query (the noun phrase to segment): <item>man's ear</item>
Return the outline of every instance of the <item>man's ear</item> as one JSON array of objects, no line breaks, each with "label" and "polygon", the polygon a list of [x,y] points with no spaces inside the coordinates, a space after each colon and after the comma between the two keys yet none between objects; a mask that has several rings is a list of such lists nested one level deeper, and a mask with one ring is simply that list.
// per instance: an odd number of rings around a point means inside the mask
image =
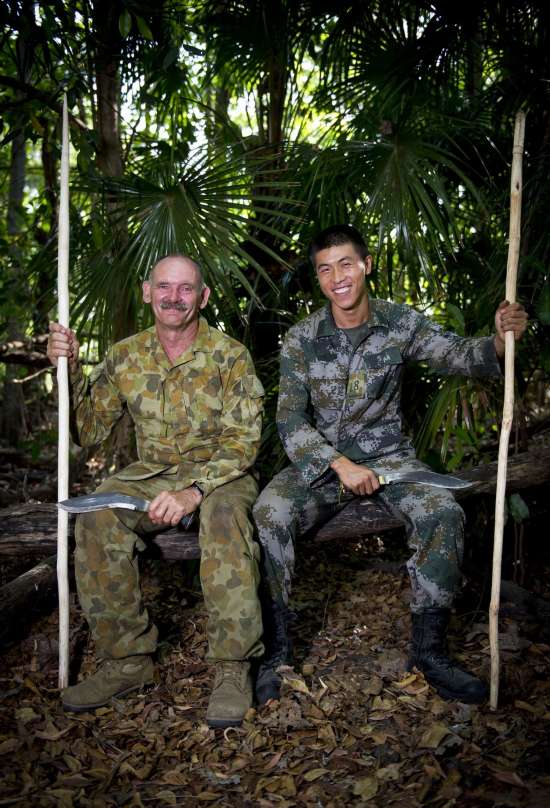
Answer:
[{"label": "man's ear", "polygon": [[209,287],[205,286],[202,291],[201,294],[201,298],[199,306],[200,309],[202,309],[206,306],[211,293],[211,291]]},{"label": "man's ear", "polygon": [[371,274],[372,270],[372,256],[368,255],[364,260],[365,268],[365,274],[366,276]]},{"label": "man's ear", "polygon": [[142,294],[144,303],[151,303],[151,285],[149,281],[144,281],[142,285]]}]

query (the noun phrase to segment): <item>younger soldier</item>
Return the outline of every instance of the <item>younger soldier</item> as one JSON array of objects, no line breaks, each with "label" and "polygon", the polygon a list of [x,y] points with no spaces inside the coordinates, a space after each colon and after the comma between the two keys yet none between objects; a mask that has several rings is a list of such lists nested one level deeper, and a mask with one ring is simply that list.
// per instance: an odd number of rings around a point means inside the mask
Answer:
[{"label": "younger soldier", "polygon": [[377,477],[393,470],[410,471],[427,468],[417,460],[410,440],[403,435],[400,400],[402,375],[405,363],[419,361],[440,372],[477,376],[498,376],[504,351],[504,332],[511,329],[518,340],[526,328],[527,316],[519,304],[500,303],[495,319],[497,334],[493,337],[464,339],[442,329],[410,307],[368,297],[365,280],[373,265],[362,237],[354,227],[339,225],[324,230],[313,240],[309,254],[327,305],[289,330],[282,349],[277,425],[291,464],[276,476],[261,494],[253,510],[264,555],[264,572],[272,600],[265,612],[267,654],[260,667],[256,688],[259,703],[279,696],[280,679],[276,667],[291,660],[287,629],[287,607],[294,564],[295,538],[337,511],[342,496],[377,496],[406,521],[408,543],[413,553],[407,564],[413,590],[411,667],[416,665],[443,697],[476,703],[486,698],[486,685],[448,659],[445,640],[451,605],[459,584],[463,544],[463,512],[448,490],[405,483],[394,484],[381,490]]},{"label": "younger soldier", "polygon": [[144,535],[178,524],[182,517],[200,508],[201,581],[208,614],[209,658],[216,663],[215,681],[207,712],[207,722],[216,728],[239,724],[253,701],[249,659],[262,654],[262,625],[258,598],[258,547],[252,536],[250,509],[257,495],[257,485],[250,472],[260,441],[263,391],[247,350],[240,343],[213,328],[198,314],[207,304],[210,290],[204,284],[198,265],[188,257],[174,255],[160,260],[143,286],[143,300],[152,307],[156,325],[114,345],[90,380],[85,379],[78,361],[78,343],[74,332],[55,323],[50,324],[48,355],[55,366],[60,356],[68,356],[78,443],[87,447],[105,439],[126,409],[134,422],[139,460],[103,483],[97,491],[135,495],[152,500],[147,514],[124,510],[105,510],[85,514],[77,518],[75,564],[78,593],[102,662],[94,676],[62,691],[63,708],[75,712],[94,709],[151,681],[158,632],[141,600],[136,551],[145,549]]}]

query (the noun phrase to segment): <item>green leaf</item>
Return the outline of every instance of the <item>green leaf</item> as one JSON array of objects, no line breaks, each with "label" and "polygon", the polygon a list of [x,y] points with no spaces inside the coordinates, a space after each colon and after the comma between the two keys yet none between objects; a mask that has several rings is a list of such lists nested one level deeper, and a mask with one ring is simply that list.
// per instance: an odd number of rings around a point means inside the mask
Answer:
[{"label": "green leaf", "polygon": [[451,328],[456,333],[462,336],[465,332],[465,321],[463,313],[458,307],[451,303],[447,303],[447,311]]},{"label": "green leaf", "polygon": [[141,34],[145,39],[149,40],[153,40],[153,35],[148,25],[144,19],[140,16],[136,15],[136,20],[138,29]]},{"label": "green leaf", "polygon": [[516,523],[520,523],[529,517],[530,513],[527,505],[523,499],[518,493],[510,495],[508,504],[509,512]]},{"label": "green leaf", "polygon": [[173,47],[168,50],[165,56],[162,65],[163,69],[166,69],[172,65],[177,60],[179,51],[177,47]]},{"label": "green leaf", "polygon": [[127,10],[123,10],[125,11],[119,16],[119,30],[122,37],[126,39],[131,30],[132,22],[131,14]]}]

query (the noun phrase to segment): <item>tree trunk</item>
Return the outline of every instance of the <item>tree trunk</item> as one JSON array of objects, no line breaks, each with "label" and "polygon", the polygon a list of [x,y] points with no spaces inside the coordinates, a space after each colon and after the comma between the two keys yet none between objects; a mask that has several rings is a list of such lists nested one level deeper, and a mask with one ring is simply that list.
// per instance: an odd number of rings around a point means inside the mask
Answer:
[{"label": "tree trunk", "polygon": [[[120,65],[123,43],[118,26],[120,14],[126,7],[118,0],[93,0],[94,35],[94,57],[97,97],[96,106],[96,125],[98,133],[97,166],[106,177],[122,177],[124,170],[123,154],[119,128],[121,85],[120,80]],[[121,274],[119,294],[113,303],[111,333],[115,342],[135,333],[137,327],[136,308],[137,300],[136,296],[137,290],[128,286],[125,279]],[[133,424],[126,413],[113,430],[109,445],[116,469],[120,469],[136,459]],[[113,236],[112,260],[117,264],[121,253],[128,240],[128,230],[123,208],[111,196],[106,197],[106,211]]]},{"label": "tree trunk", "polygon": [[[123,154],[119,128],[121,85],[120,80],[120,65],[123,42],[118,25],[120,15],[125,7],[117,0],[94,0],[93,7],[94,29],[94,59],[97,97],[96,104],[96,125],[98,133],[97,166],[101,173],[108,177],[121,177],[124,172]],[[136,314],[136,290],[127,287],[125,279],[121,277],[120,293],[114,303],[112,315],[112,334],[115,341],[135,333],[137,325]],[[107,214],[114,236],[112,257],[115,262],[128,241],[128,231],[123,209],[114,199],[107,197],[106,204]]]},{"label": "tree trunk", "polygon": [[[18,299],[20,295],[20,280],[23,274],[22,253],[16,241],[22,230],[23,201],[25,180],[26,156],[25,136],[22,128],[16,134],[12,142],[7,216],[7,232],[9,240],[8,252],[10,258],[7,271],[8,281],[8,290],[11,285],[12,299]],[[8,366],[5,376],[3,390],[3,402],[0,415],[0,431],[11,445],[18,445],[28,433],[25,415],[25,404],[22,386],[15,382],[18,375],[17,368]],[[16,314],[8,317],[7,330],[8,341],[19,340],[24,330],[17,316],[17,307],[14,307]]]}]

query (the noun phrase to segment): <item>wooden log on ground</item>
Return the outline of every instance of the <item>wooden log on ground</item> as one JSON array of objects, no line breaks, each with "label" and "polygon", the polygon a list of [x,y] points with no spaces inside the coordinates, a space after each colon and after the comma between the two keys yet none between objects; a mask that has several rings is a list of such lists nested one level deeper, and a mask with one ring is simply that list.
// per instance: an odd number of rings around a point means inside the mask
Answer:
[{"label": "wooden log on ground", "polygon": [[[541,446],[526,452],[508,457],[506,494],[550,482],[550,447]],[[494,494],[496,487],[497,468],[498,462],[496,461],[485,465],[481,465],[469,470],[454,474],[462,479],[474,482],[474,487],[457,492],[457,500],[481,494]]]},{"label": "wooden log on ground", "polygon": [[[21,620],[23,613],[31,621],[33,617],[56,605],[56,564],[54,555],[0,589],[0,647],[9,642],[11,638],[20,637],[24,629]],[[23,555],[32,556],[49,556],[56,551],[57,535],[57,509],[55,503],[28,504],[24,503],[0,510],[0,559]],[[390,514],[377,501],[366,499],[355,499],[343,507],[341,511],[306,537],[315,542],[355,539],[401,527],[403,523]],[[550,479],[550,448],[540,448],[511,458],[508,464],[508,493],[528,487],[547,483]],[[170,561],[176,561],[200,558],[197,530],[185,531],[170,529],[148,539],[150,555]],[[494,493],[496,482],[496,462],[456,475],[476,482],[472,488],[459,492],[461,499],[481,494]],[[74,544],[74,515],[69,519],[69,541]]]},{"label": "wooden log on ground", "polygon": [[[56,550],[57,510],[54,503],[29,504],[25,503],[0,510],[0,558],[23,553],[30,555],[48,555]],[[338,513],[319,528],[311,532],[309,538],[315,541],[326,541],[359,538],[399,527],[403,523],[387,512],[376,500],[353,500]],[[507,494],[516,491],[550,482],[550,447],[541,447],[509,458]],[[198,533],[194,530],[187,532],[176,529],[171,529],[148,539],[152,555],[171,561],[199,558]],[[474,487],[457,492],[459,500],[482,494],[490,494],[495,492],[497,463],[490,463],[455,475],[475,482]],[[73,540],[74,518],[70,519],[69,537]]]},{"label": "wooden log on ground", "polygon": [[[32,504],[26,503],[0,510],[0,557],[12,557],[17,554],[44,555],[55,552],[57,543],[57,508],[55,503]],[[198,534],[196,530],[184,531],[175,528],[158,534],[148,539],[151,554],[156,557],[160,557],[170,561],[194,559],[201,557],[198,542]],[[75,517],[70,514],[69,525],[69,540],[74,544],[74,527]]]},{"label": "wooden log on ground", "polygon": [[35,618],[52,610],[57,602],[57,578],[56,571],[57,555],[52,555],[12,581],[0,588],[0,649],[5,648],[13,642],[20,639]]},{"label": "wooden log on ground", "polygon": [[309,537],[315,542],[339,541],[347,539],[360,539],[373,534],[403,527],[405,523],[393,515],[380,503],[371,499],[366,498],[362,499],[353,499],[334,516],[319,527],[310,532]]}]

